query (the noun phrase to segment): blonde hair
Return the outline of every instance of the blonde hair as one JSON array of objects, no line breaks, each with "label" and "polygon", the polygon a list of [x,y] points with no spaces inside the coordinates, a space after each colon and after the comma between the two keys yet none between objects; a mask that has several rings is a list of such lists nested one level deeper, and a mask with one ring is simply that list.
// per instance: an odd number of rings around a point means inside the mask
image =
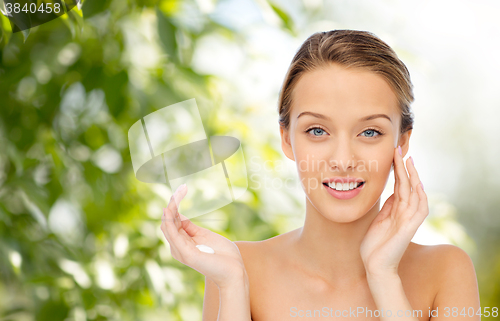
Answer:
[{"label": "blonde hair", "polygon": [[354,30],[332,30],[323,32],[317,32],[307,38],[295,55],[291,63],[280,91],[278,105],[279,121],[281,128],[288,129],[290,122],[290,115],[292,104],[292,92],[301,75],[309,71],[335,63],[347,68],[358,68],[370,71],[378,74],[386,80],[397,96],[402,118],[400,129],[401,134],[413,128],[413,116],[410,106],[414,99],[413,92],[413,86],[411,82],[409,71],[390,46],[370,32]]}]

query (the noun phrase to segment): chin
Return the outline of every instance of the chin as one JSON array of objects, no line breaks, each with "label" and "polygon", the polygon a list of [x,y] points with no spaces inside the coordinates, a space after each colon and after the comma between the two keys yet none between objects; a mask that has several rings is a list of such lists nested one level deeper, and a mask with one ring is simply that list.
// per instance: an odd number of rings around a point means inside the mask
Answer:
[{"label": "chin", "polygon": [[323,198],[318,195],[310,195],[312,201],[314,201],[314,206],[321,215],[332,222],[341,223],[350,223],[358,220],[364,217],[375,205],[380,197],[383,190],[383,186],[377,187],[377,191],[372,190],[375,187],[370,184],[369,188],[363,191],[351,200],[344,200],[336,199],[329,195],[323,195]]},{"label": "chin", "polygon": [[346,208],[345,210],[337,209],[336,208],[335,213],[329,213],[328,209],[323,212],[321,212],[324,217],[329,220],[333,222],[340,223],[350,223],[355,221],[363,217],[366,213],[366,211],[358,211],[351,209]]}]

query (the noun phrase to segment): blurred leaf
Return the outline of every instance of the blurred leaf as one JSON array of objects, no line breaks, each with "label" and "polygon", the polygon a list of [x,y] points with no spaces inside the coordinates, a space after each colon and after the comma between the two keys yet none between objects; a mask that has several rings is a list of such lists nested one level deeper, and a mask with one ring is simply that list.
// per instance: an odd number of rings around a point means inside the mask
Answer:
[{"label": "blurred leaf", "polygon": [[3,47],[3,45],[8,43],[12,34],[12,30],[11,25],[9,19],[2,14],[0,12],[0,28],[2,32],[1,36],[0,43]]},{"label": "blurred leaf", "polygon": [[75,21],[79,28],[80,34],[83,30],[84,23],[83,20],[83,14],[81,10],[77,10],[79,9],[75,6],[73,9],[68,12],[68,16],[69,16],[71,20]]},{"label": "blurred leaf", "polygon": [[[1,15],[0,86],[0,320],[121,320],[126,321],[163,319],[180,320],[183,303],[202,309],[204,276],[172,259],[165,239],[158,236],[161,209],[168,201],[170,191],[166,186],[141,183],[135,178],[129,152],[127,130],[140,118],[165,106],[193,97],[197,97],[207,136],[234,132],[261,158],[276,162],[283,154],[270,143],[273,139],[260,126],[248,121],[248,109],[226,100],[226,93],[233,90],[231,81],[200,73],[190,62],[200,41],[209,41],[213,36],[222,37],[249,50],[246,32],[238,32],[208,14],[200,13],[196,2],[184,0],[85,0],[80,11],[76,7],[60,18],[33,29],[25,43],[13,36],[9,19]],[[285,211],[266,200],[266,189],[249,188],[246,200],[234,202],[218,211],[221,221],[196,221],[201,224],[219,222],[218,232],[235,240],[259,240],[277,235],[286,218],[274,221],[263,220],[268,210]],[[498,301],[497,276],[490,267],[498,264],[496,238],[484,237],[488,247],[478,268],[480,288],[491,285],[485,292],[491,306]],[[122,164],[115,172],[107,172],[95,162],[96,152],[104,145],[115,151],[113,162]],[[292,18],[279,6],[271,6],[289,32],[295,28]],[[155,262],[161,269],[160,286],[154,286],[145,262]],[[303,201],[285,189],[283,196],[292,207],[301,208]],[[78,263],[70,268],[74,275],[63,270],[60,264],[63,259]],[[108,262],[110,270],[99,270],[96,261]],[[105,283],[113,278],[116,287],[108,288]],[[493,225],[486,235],[498,235]],[[17,255],[17,266],[11,262],[14,251]],[[64,236],[66,231],[75,236],[74,241]],[[254,106],[257,111],[268,107],[264,105]],[[253,59],[252,49],[244,59]]]},{"label": "blurred leaf", "polygon": [[31,23],[31,19],[30,14],[26,13],[21,10],[19,13],[11,13],[11,15],[9,19],[14,26],[12,29],[14,33],[21,31],[24,43],[27,39],[30,33]]},{"label": "blurred leaf", "polygon": [[30,33],[30,29],[26,29],[21,31],[23,35],[23,41],[24,43],[27,39]]},{"label": "blurred leaf", "polygon": [[110,0],[87,0],[83,2],[82,7],[83,16],[87,18],[91,17],[101,12],[102,12],[108,8],[111,2]]},{"label": "blurred leaf", "polygon": [[167,0],[169,1],[162,0],[164,1],[160,1],[159,5],[158,5],[161,11],[163,11],[166,15],[171,16],[176,13],[177,13],[180,8],[182,1],[180,0]]},{"label": "blurred leaf", "polygon": [[269,4],[273,10],[279,17],[283,23],[285,28],[291,32],[293,34],[295,34],[293,19],[286,12],[276,5],[270,2],[269,3]]},{"label": "blurred leaf", "polygon": [[177,29],[175,25],[170,21],[169,17],[165,16],[162,10],[156,9],[156,13],[158,21],[158,32],[162,46],[169,56],[172,61],[178,62],[178,45],[176,39],[176,31]]}]

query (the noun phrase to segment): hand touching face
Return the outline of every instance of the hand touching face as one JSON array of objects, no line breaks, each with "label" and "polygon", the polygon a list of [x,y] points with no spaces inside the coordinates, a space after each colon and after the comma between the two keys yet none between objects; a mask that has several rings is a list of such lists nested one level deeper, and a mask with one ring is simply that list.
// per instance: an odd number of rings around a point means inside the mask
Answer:
[{"label": "hand touching face", "polygon": [[389,274],[396,275],[401,258],[418,228],[427,216],[429,212],[427,197],[420,180],[412,158],[408,158],[405,165],[408,169],[409,177],[405,168],[400,147],[395,149],[394,155],[395,173],[395,180],[394,193],[388,198],[383,207],[371,224],[363,240],[360,248],[360,252],[366,269],[369,274],[380,275],[384,275]]},{"label": "hand touching face", "polygon": [[[331,220],[339,222],[353,222],[372,210],[375,217],[378,206],[374,206],[378,201],[388,179],[393,161],[393,151],[397,143],[401,144],[404,150],[408,150],[408,143],[411,131],[401,135],[399,131],[401,118],[397,98],[385,79],[372,72],[356,69],[346,69],[337,65],[326,67],[308,72],[301,76],[293,92],[293,105],[290,116],[290,126],[288,130],[281,129],[282,147],[286,156],[296,162],[300,180],[308,200],[317,212]],[[350,199],[338,199],[329,194],[323,183],[325,179],[333,177],[352,177],[365,181],[363,188],[356,196]]]}]

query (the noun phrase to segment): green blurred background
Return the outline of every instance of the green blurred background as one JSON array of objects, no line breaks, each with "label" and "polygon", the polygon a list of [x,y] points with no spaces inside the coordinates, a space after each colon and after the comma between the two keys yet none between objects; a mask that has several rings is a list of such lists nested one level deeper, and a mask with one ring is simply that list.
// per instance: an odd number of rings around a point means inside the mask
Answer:
[{"label": "green blurred background", "polygon": [[[413,240],[422,244],[456,244],[468,252],[476,265],[482,307],[500,306],[500,183],[498,122],[500,102],[495,85],[500,69],[496,59],[500,54],[500,24],[496,18],[499,7],[495,1],[341,1],[303,0],[288,1],[254,0],[87,0],[66,15],[24,33],[12,33],[8,19],[0,13],[0,320],[201,320],[204,285],[204,276],[174,260],[159,228],[162,210],[172,194],[167,185],[141,183],[134,177],[126,134],[131,125],[143,116],[171,104],[191,98],[197,99],[207,135],[231,135],[241,140],[246,159],[250,187],[244,196],[228,206],[192,220],[233,240],[263,240],[301,226],[304,218],[304,198],[293,163],[281,152],[276,107],[278,91],[290,61],[301,43],[313,32],[341,28],[370,30],[393,46],[411,71],[417,99],[413,106],[416,118],[410,151],[428,193],[431,213]],[[394,182],[392,176],[382,198],[390,196]]]}]

